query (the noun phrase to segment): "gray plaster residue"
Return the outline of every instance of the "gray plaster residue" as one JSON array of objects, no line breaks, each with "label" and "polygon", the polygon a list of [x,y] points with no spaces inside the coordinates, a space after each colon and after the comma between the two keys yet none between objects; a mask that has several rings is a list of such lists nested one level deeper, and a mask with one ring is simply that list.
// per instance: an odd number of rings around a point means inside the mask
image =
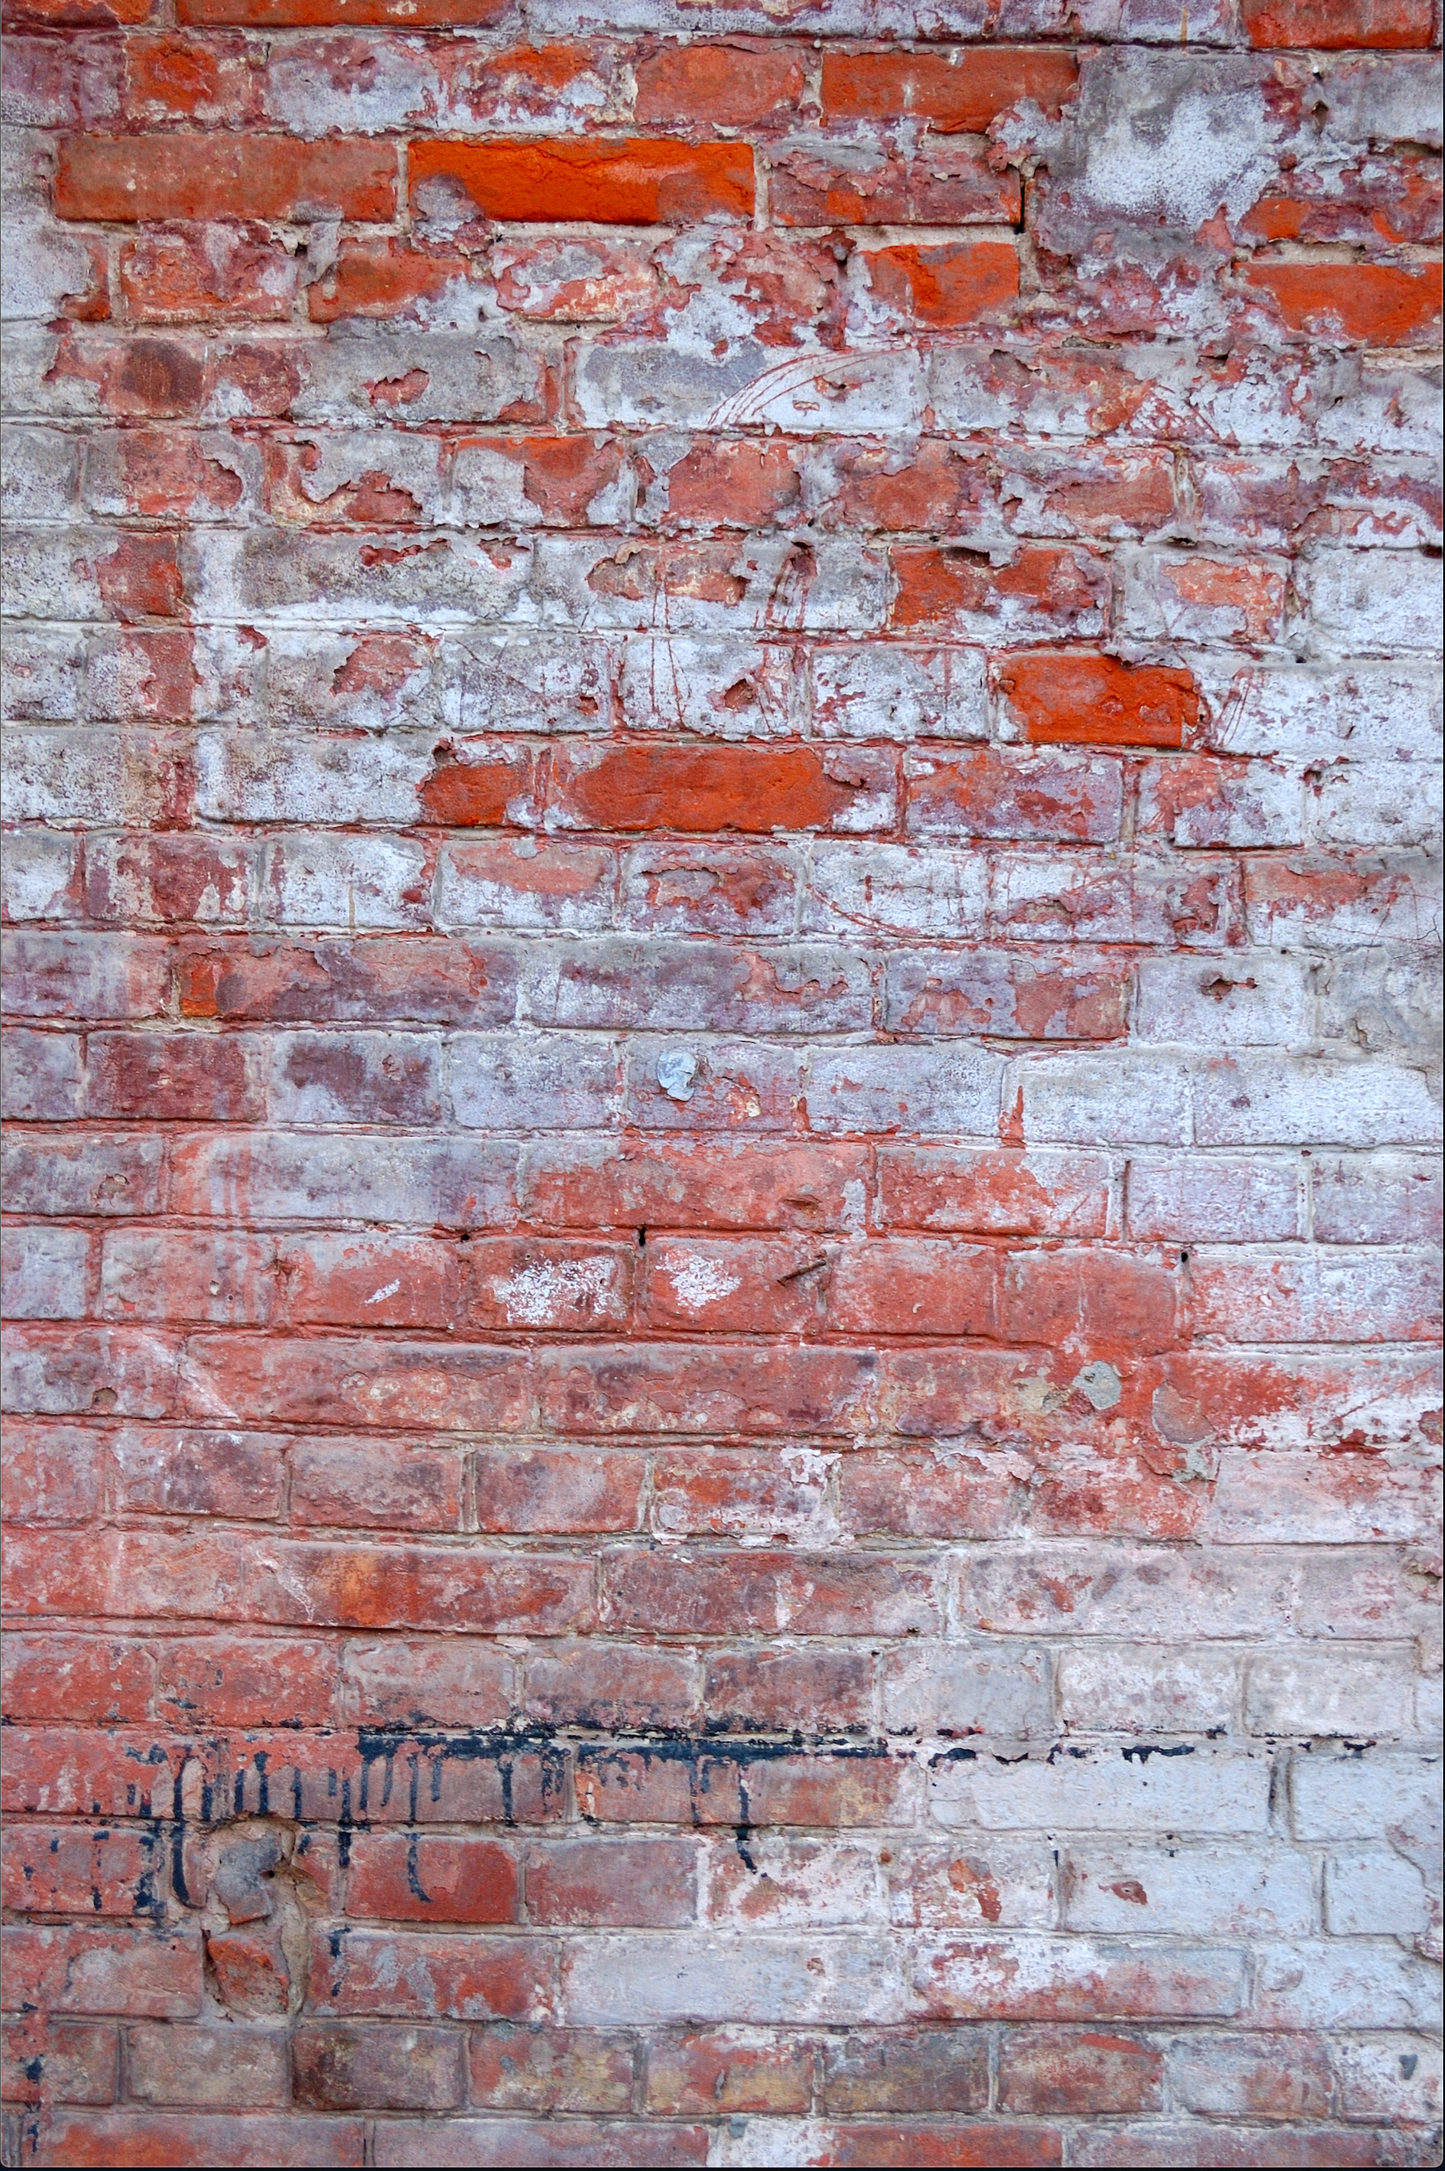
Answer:
[{"label": "gray plaster residue", "polygon": [[1222,208],[1232,220],[1242,216],[1277,172],[1277,125],[1269,113],[1256,62],[1158,51],[1105,51],[1085,61],[1078,98],[1066,109],[1056,137],[1044,156],[1050,172],[1037,232],[1045,247],[1060,255],[1081,256],[1105,246],[1114,255],[1154,261],[1179,253]]}]

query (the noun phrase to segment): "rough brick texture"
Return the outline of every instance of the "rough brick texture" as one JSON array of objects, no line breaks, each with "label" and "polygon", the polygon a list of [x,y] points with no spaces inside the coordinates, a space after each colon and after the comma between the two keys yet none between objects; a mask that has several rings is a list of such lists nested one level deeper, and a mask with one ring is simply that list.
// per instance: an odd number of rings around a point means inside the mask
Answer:
[{"label": "rough brick texture", "polygon": [[1438,2161],[1437,1163],[1431,944],[1436,935],[1438,87],[1428,0],[13,0],[8,57],[7,1208],[7,2161],[32,2164],[1421,2165]]}]

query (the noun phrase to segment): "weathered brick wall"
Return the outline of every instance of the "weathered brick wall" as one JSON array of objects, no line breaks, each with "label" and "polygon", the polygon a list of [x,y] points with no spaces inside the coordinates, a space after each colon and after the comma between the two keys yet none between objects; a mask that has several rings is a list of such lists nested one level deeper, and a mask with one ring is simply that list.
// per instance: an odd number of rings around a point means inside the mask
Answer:
[{"label": "weathered brick wall", "polygon": [[65,2164],[1425,2164],[1438,2103],[1435,1668],[1431,964],[1438,552],[1430,352],[1439,303],[1436,68],[1429,0],[1040,0],[23,0],[9,48],[9,1130],[8,2161]]}]

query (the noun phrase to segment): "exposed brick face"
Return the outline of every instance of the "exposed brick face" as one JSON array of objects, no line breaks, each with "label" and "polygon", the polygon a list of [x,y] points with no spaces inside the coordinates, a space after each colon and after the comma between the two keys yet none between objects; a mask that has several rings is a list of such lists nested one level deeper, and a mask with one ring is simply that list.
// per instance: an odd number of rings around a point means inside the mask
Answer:
[{"label": "exposed brick face", "polygon": [[1439,2160],[1438,1086],[1431,1006],[1439,928],[1438,8],[1429,0],[729,0],[6,0],[5,1353],[4,2161],[11,2164],[1425,2165]]}]

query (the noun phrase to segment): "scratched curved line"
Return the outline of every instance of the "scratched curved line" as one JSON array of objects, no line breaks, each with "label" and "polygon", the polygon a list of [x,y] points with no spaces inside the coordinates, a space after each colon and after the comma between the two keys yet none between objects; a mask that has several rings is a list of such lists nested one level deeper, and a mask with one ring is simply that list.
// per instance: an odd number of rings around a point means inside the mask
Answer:
[{"label": "scratched curved line", "polygon": [[804,383],[851,370],[895,350],[881,349],[855,350],[839,357],[822,351],[794,357],[770,367],[749,384],[718,403],[703,419],[702,428],[738,427],[763,419],[763,408],[780,393],[799,389]]},{"label": "scratched curved line", "polygon": [[1227,748],[1228,740],[1241,720],[1262,676],[1258,671],[1250,669],[1236,675],[1221,703],[1216,730],[1216,739],[1222,750]]}]

